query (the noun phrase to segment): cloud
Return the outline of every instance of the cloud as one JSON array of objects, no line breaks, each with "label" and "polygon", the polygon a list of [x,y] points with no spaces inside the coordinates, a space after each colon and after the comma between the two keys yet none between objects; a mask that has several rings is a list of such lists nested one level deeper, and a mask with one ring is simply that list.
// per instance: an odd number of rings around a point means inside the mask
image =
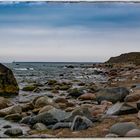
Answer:
[{"label": "cloud", "polygon": [[123,29],[110,30],[106,29],[102,30],[96,29],[90,30],[87,28],[77,27],[79,28],[53,28],[47,27],[49,28],[26,28],[20,29],[22,28],[1,29],[0,36],[0,40],[1,44],[0,49],[0,56],[1,56],[0,60],[3,61],[6,59],[12,61],[14,60],[19,61],[104,61],[111,56],[117,55],[124,52],[135,51],[140,51],[140,46],[139,48],[140,40],[140,30],[132,29]]}]

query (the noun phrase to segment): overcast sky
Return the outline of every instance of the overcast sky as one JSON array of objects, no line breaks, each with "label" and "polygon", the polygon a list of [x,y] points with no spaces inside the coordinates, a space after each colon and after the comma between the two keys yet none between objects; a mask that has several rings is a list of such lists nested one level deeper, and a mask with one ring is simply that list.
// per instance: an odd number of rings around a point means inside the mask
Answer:
[{"label": "overcast sky", "polygon": [[91,3],[70,3],[72,4],[64,3],[41,3],[31,3],[5,4],[1,3],[0,6],[0,62],[24,61],[72,61],[76,61],[93,62],[106,61],[109,57],[118,55],[122,53],[134,51],[140,51],[140,4],[124,3],[105,4]]}]

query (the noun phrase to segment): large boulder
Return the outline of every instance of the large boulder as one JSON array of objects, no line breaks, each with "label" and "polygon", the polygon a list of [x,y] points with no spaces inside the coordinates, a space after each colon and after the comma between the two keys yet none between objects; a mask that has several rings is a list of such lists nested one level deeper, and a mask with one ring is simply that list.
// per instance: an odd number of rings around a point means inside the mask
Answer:
[{"label": "large boulder", "polygon": [[14,76],[12,71],[8,68],[2,64],[0,62],[0,95],[5,95],[3,96],[12,95],[17,95],[19,91],[19,88],[16,80]]},{"label": "large boulder", "polygon": [[112,103],[116,103],[118,101],[123,101],[125,97],[129,94],[129,91],[124,87],[114,87],[116,88],[112,88],[102,89],[97,92],[96,93],[96,99],[99,103],[104,100],[111,101]]}]

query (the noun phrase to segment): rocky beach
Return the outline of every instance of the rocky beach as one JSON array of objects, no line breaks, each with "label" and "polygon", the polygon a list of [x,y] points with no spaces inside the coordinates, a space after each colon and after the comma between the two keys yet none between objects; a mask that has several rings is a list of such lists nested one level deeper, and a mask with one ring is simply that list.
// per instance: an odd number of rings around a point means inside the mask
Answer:
[{"label": "rocky beach", "polygon": [[140,64],[139,66],[140,58],[140,53],[130,53],[128,54],[124,54],[120,56],[111,58],[106,63],[25,63],[15,62],[0,65],[0,137],[8,138],[9,137],[26,137],[30,138],[34,137],[41,138],[75,138],[118,137],[140,137]]}]

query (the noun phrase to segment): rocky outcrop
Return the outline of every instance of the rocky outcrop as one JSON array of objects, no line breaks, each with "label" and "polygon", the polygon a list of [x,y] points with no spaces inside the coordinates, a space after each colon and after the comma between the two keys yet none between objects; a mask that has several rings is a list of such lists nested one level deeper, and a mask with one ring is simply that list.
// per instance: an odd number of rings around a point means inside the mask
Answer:
[{"label": "rocky outcrop", "polygon": [[140,65],[140,52],[132,52],[128,53],[122,54],[120,56],[112,57],[106,62],[108,63],[133,63],[137,65]]},{"label": "rocky outcrop", "polygon": [[2,64],[0,64],[0,95],[6,95],[4,96],[11,95],[17,95],[19,91],[19,88],[16,80],[14,76],[12,71],[8,68]]}]

